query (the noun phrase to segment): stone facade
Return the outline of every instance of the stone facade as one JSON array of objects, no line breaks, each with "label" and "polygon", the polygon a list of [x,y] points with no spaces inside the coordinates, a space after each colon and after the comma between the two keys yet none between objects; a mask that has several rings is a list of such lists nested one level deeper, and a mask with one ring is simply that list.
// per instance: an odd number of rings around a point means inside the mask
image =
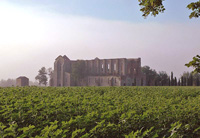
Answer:
[{"label": "stone facade", "polygon": [[25,86],[29,86],[29,79],[27,77],[23,76],[19,77],[16,79],[16,86],[21,86],[19,87]]},{"label": "stone facade", "polygon": [[82,80],[77,83],[76,84],[72,75],[72,70],[73,64],[76,64],[79,60],[73,61],[75,60],[71,60],[66,56],[58,56],[55,61],[54,64],[54,71],[53,76],[50,81],[50,86],[145,86],[146,84],[146,79],[145,75],[141,72],[141,58],[131,59],[122,58],[112,59],[102,59],[96,58],[92,60],[83,60],[85,64],[86,75],[85,76]]}]

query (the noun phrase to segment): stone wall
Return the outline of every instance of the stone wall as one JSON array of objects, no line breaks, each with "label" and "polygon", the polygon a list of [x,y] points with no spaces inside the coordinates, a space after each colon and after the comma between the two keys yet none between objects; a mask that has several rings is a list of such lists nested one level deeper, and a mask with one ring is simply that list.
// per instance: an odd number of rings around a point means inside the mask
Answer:
[{"label": "stone wall", "polygon": [[120,77],[114,76],[89,76],[87,82],[88,80],[88,86],[121,86],[121,81]]},{"label": "stone wall", "polygon": [[145,85],[146,83],[145,75],[141,73],[141,60],[140,58],[132,59],[121,58],[111,59],[102,59],[96,58],[92,60],[84,60],[86,68],[85,69],[86,71],[85,78],[83,79],[79,82],[75,84],[75,83],[71,74],[73,64],[77,63],[80,60],[71,60],[66,56],[60,56],[55,60],[54,67],[53,80],[51,80],[53,85],[51,86],[74,86],[78,85],[85,86],[124,86],[138,86]]}]

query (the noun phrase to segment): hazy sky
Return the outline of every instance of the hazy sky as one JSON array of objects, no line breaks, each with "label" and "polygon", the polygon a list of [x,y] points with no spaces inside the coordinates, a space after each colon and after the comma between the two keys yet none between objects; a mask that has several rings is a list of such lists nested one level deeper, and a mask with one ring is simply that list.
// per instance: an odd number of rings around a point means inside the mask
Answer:
[{"label": "hazy sky", "polygon": [[158,71],[166,71],[169,75],[172,70],[177,77],[185,71],[191,71],[183,65],[190,61],[192,57],[200,53],[200,19],[188,19],[190,11],[186,7],[192,0],[177,0],[166,0],[164,3],[166,7],[166,12],[155,17],[148,16],[145,20],[139,10],[138,0],[50,0],[43,0],[39,1],[31,0],[0,0],[0,79],[15,78],[24,75],[33,80],[42,66],[48,67],[52,67],[56,57],[60,55],[66,55],[71,59],[94,59],[95,57],[104,58],[133,58],[142,57],[142,65],[148,65],[152,68]]}]

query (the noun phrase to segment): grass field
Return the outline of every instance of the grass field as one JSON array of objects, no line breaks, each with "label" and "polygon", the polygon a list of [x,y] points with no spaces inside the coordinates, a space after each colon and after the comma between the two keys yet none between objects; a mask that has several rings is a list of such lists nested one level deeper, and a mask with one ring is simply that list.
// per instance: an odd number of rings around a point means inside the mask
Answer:
[{"label": "grass field", "polygon": [[190,138],[195,137],[200,137],[200,87],[71,87],[61,88],[49,87],[45,88],[41,87],[18,87],[16,88],[0,88],[0,137],[21,137],[19,138],[28,137],[53,137],[57,138],[66,137],[80,137],[84,138],[93,137],[111,138],[124,137],[136,137],[140,138],[145,137],[186,137]]}]

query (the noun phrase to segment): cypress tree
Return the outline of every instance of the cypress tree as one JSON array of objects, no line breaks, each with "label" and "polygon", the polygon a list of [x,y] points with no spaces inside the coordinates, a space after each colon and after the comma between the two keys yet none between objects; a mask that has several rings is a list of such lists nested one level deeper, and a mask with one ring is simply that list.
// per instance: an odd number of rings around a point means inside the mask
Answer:
[{"label": "cypress tree", "polygon": [[196,82],[196,86],[199,86],[199,82],[200,84],[199,79],[197,76]]},{"label": "cypress tree", "polygon": [[181,86],[181,82],[179,78],[178,85],[179,86]]},{"label": "cypress tree", "polygon": [[193,74],[191,73],[190,81],[191,85],[192,87],[193,85]]},{"label": "cypress tree", "polygon": [[174,82],[174,86],[177,86],[177,78],[175,76]]},{"label": "cypress tree", "polygon": [[171,86],[170,78],[169,77],[168,82],[169,80],[168,85]]},{"label": "cypress tree", "polygon": [[187,79],[188,78],[184,77],[184,86],[187,86]]},{"label": "cypress tree", "polygon": [[174,81],[173,76],[173,72],[171,72],[171,86],[174,86]]},{"label": "cypress tree", "polygon": [[181,80],[181,86],[185,86],[183,85],[184,83],[183,79],[184,80],[183,76],[182,75]]}]

